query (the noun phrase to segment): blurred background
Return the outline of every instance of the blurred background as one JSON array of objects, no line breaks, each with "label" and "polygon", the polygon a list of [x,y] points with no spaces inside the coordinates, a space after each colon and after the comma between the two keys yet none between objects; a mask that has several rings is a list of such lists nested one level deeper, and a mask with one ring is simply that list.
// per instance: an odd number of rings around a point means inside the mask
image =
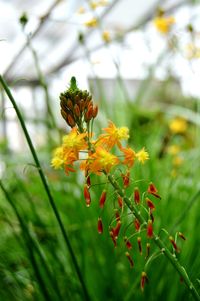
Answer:
[{"label": "blurred background", "polygon": [[[192,280],[196,283],[200,269],[199,251],[200,239],[198,234],[200,229],[199,215],[200,175],[199,169],[200,121],[200,90],[199,86],[200,70],[200,2],[196,0],[165,1],[103,0],[99,1],[63,0],[24,1],[20,0],[6,1],[0,0],[0,71],[9,85],[20,109],[62,217],[92,300],[189,300],[189,295],[179,277],[175,277],[173,269],[162,256],[152,262],[149,271],[149,285],[142,295],[139,285],[140,275],[144,265],[140,255],[135,255],[135,268],[131,271],[124,255],[124,249],[114,250],[108,233],[99,238],[96,227],[99,210],[97,202],[88,210],[82,201],[83,176],[78,173],[67,176],[61,171],[51,170],[50,163],[53,149],[59,145],[62,135],[70,130],[60,115],[59,94],[68,88],[71,77],[75,75],[80,89],[87,89],[92,93],[94,101],[99,107],[99,114],[96,123],[96,132],[107,126],[108,120],[112,120],[118,126],[128,126],[130,130],[129,144],[138,150],[144,146],[149,152],[150,160],[141,170],[137,165],[133,175],[134,179],[147,179],[155,182],[162,197],[156,212],[157,229],[166,228],[173,233],[177,231],[183,232],[187,238],[179,255],[181,262],[185,265]],[[69,254],[65,257],[66,249],[39,178],[15,111],[2,88],[0,88],[0,176],[11,199],[17,207],[24,224],[20,223],[17,213],[6,198],[4,193],[0,193],[0,226],[1,230],[0,263],[0,300],[84,300]],[[30,244],[36,246],[35,264],[40,268],[42,283],[38,281],[30,251]],[[104,222],[108,227],[112,206],[108,206],[104,213]],[[94,200],[99,198],[101,189],[97,187],[93,193]],[[28,229],[28,235],[24,227]]]}]

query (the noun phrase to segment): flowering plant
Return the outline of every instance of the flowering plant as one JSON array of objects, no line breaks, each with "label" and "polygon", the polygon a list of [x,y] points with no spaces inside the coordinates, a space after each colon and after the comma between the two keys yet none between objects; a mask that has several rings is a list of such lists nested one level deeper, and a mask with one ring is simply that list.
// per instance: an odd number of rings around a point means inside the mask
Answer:
[{"label": "flowering plant", "polygon": [[[144,242],[146,242],[145,263],[144,270],[142,271],[140,284],[143,291],[148,279],[146,270],[147,266],[154,256],[150,249],[152,240],[158,246],[160,254],[164,254],[173,265],[197,301],[199,297],[195,288],[191,282],[185,270],[177,260],[176,253],[180,253],[180,249],[177,245],[177,238],[185,240],[184,235],[180,232],[176,233],[175,238],[164,229],[162,229],[168,238],[171,249],[161,239],[154,231],[154,211],[156,207],[155,200],[160,200],[161,198],[156,187],[152,182],[146,184],[146,191],[140,191],[139,187],[134,187],[130,196],[128,188],[132,188],[131,171],[136,161],[142,164],[150,158],[145,148],[137,151],[124,144],[124,140],[128,140],[129,136],[129,129],[126,127],[117,128],[112,121],[109,121],[108,127],[104,128],[102,133],[96,139],[93,130],[93,123],[98,113],[98,107],[92,102],[92,97],[88,91],[83,91],[78,88],[76,83],[76,79],[72,77],[69,89],[60,95],[61,113],[66,122],[71,128],[70,132],[63,137],[62,144],[54,152],[51,164],[55,169],[64,168],[66,175],[76,171],[75,163],[79,162],[80,169],[84,172],[85,182],[83,190],[86,206],[89,207],[91,203],[91,198],[90,189],[95,186],[91,181],[91,175],[93,174],[106,177],[106,188],[103,189],[99,201],[99,207],[103,209],[108,198],[107,186],[110,185],[114,188],[114,197],[116,201],[114,204],[114,215],[109,227],[109,233],[115,247],[117,247],[123,224],[126,226],[123,232],[123,239],[126,250],[125,254],[130,263],[130,267],[134,266],[132,247],[135,238],[140,253],[142,256]],[[127,226],[127,216],[131,217],[132,233],[127,237],[126,232]],[[103,224],[102,217],[98,216],[97,229],[100,235],[103,233]]]}]

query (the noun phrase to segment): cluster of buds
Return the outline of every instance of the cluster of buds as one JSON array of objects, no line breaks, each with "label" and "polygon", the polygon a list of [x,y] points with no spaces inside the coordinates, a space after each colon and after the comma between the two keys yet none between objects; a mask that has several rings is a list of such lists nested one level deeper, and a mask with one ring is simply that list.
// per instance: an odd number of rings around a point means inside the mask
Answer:
[{"label": "cluster of buds", "polygon": [[96,117],[98,113],[98,107],[93,105],[92,97],[88,91],[86,90],[83,91],[78,89],[77,85],[76,84],[76,79],[72,76],[70,88],[66,91],[60,94],[60,98],[61,114],[67,123],[71,128],[75,127],[76,125],[81,126],[84,120],[87,124],[91,119]]},{"label": "cluster of buds", "polygon": [[[141,192],[138,186],[131,189],[133,184],[131,177],[131,170],[136,162],[143,165],[150,157],[143,147],[138,153],[129,146],[125,146],[123,140],[128,140],[129,136],[129,129],[126,127],[116,127],[114,123],[110,121],[108,127],[103,129],[104,133],[100,134],[95,140],[92,127],[93,121],[90,125],[90,121],[96,117],[98,112],[98,107],[93,104],[92,97],[89,92],[78,89],[75,78],[73,76],[69,89],[60,95],[61,113],[68,125],[72,128],[69,134],[64,136],[62,145],[56,149],[52,161],[52,166],[57,169],[63,167],[67,175],[71,172],[75,172],[74,162],[79,162],[80,169],[84,172],[85,178],[83,193],[87,208],[92,204],[92,199],[90,193],[90,189],[95,186],[95,183],[91,183],[91,175],[101,176],[106,177],[106,185],[111,185],[114,190],[113,192],[115,206],[114,207],[114,214],[109,227],[109,233],[115,248],[119,245],[122,237],[123,245],[126,251],[125,254],[132,269],[134,265],[132,250],[132,245],[136,242],[139,253],[144,256],[145,260],[149,259],[150,255],[151,240],[155,238],[154,231],[154,212],[156,208],[154,201],[161,199],[157,188],[152,182],[148,184],[145,191]],[[99,234],[103,234],[103,210],[108,202],[108,190],[104,188],[99,199],[99,206],[100,212],[97,223],[97,229]],[[180,251],[173,236],[169,236],[169,240],[176,252]],[[148,279],[146,273],[142,273],[141,285],[142,291]],[[127,214],[132,217],[131,227],[127,226]],[[79,156],[79,152],[84,152],[85,158],[80,161]],[[179,232],[179,237],[184,239],[183,234]],[[114,175],[118,175],[116,180]],[[122,228],[124,230],[122,235]],[[145,252],[142,250],[146,248]]]}]

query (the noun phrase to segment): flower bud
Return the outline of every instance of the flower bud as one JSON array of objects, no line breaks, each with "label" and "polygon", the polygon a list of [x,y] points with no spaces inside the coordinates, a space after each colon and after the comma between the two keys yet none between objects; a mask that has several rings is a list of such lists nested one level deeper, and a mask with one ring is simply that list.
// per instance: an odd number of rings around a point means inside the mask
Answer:
[{"label": "flower bud", "polygon": [[100,209],[101,208],[103,208],[106,200],[106,191],[104,190],[101,195],[99,202]]},{"label": "flower bud", "polygon": [[134,192],[134,200],[136,204],[139,204],[140,202],[140,195],[138,187],[135,187]]},{"label": "flower bud", "polygon": [[148,238],[152,238],[153,236],[153,227],[152,220],[148,220],[147,229],[147,236]]},{"label": "flower bud", "polygon": [[133,259],[131,257],[129,252],[126,252],[125,254],[129,261],[131,269],[132,267],[133,269],[134,264]]},{"label": "flower bud", "polygon": [[98,221],[98,233],[101,234],[103,233],[103,225],[102,220],[99,216]]},{"label": "flower bud", "polygon": [[85,183],[84,188],[84,197],[86,201],[86,206],[89,207],[91,203],[91,198],[89,190],[87,185]]}]

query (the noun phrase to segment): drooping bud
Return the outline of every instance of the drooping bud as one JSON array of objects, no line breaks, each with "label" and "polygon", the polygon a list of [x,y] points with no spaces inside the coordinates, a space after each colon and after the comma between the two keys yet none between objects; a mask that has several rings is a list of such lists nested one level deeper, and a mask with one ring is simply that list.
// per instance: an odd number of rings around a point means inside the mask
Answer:
[{"label": "drooping bud", "polygon": [[147,236],[148,238],[152,238],[153,236],[153,225],[152,220],[148,220],[147,229]]},{"label": "drooping bud", "polygon": [[140,193],[138,187],[135,187],[134,192],[134,200],[136,204],[139,204],[140,202]]},{"label": "drooping bud", "polygon": [[178,254],[180,251],[180,249],[178,248],[176,243],[172,236],[169,236],[169,239],[171,243],[173,246],[173,247]]},{"label": "drooping bud", "polygon": [[148,280],[147,275],[145,272],[142,272],[141,277],[141,283],[140,281],[141,290],[144,291],[144,287],[147,282],[148,284]]},{"label": "drooping bud", "polygon": [[137,239],[139,251],[142,256],[142,250],[141,237],[138,237]]},{"label": "drooping bud", "polygon": [[100,198],[99,203],[100,208],[103,208],[106,200],[106,192],[104,189],[103,191]]},{"label": "drooping bud", "polygon": [[121,196],[118,196],[118,200],[117,198],[118,202],[118,204],[121,209],[123,206],[123,200]]},{"label": "drooping bud", "polygon": [[124,188],[127,188],[130,184],[130,171],[127,171],[126,174],[122,174]]},{"label": "drooping bud", "polygon": [[151,211],[150,213],[150,217],[152,221],[153,224],[155,219],[152,213]]},{"label": "drooping bud", "polygon": [[186,239],[184,235],[182,234],[184,233],[178,232],[178,236],[185,241]]},{"label": "drooping bud", "polygon": [[146,202],[148,207],[149,207],[150,211],[151,212],[156,209],[155,208],[155,207],[152,201],[148,198],[146,198]]},{"label": "drooping bud", "polygon": [[126,252],[125,254],[129,261],[131,269],[132,267],[133,269],[134,264],[133,259],[131,257],[129,252]]},{"label": "drooping bud", "polygon": [[111,237],[114,244],[114,247],[117,247],[116,237],[114,236],[113,231],[112,229],[109,233]]},{"label": "drooping bud", "polygon": [[150,195],[151,194],[157,198],[161,199],[160,195],[156,193],[158,192],[158,191],[154,184],[151,182],[148,187],[147,191]]},{"label": "drooping bud", "polygon": [[146,246],[146,255],[145,259],[147,259],[149,257],[150,253],[150,243],[147,243]]},{"label": "drooping bud", "polygon": [[128,249],[132,249],[132,244],[131,243],[125,235],[124,240],[125,244],[127,248]]},{"label": "drooping bud", "polygon": [[91,203],[91,198],[89,190],[87,184],[85,184],[84,187],[84,197],[86,201],[86,206],[89,207]]},{"label": "drooping bud", "polygon": [[120,222],[120,215],[118,210],[116,208],[115,215],[117,223],[119,220]]},{"label": "drooping bud", "polygon": [[136,218],[135,217],[134,224],[135,228],[137,232],[140,230],[140,223],[138,219]]},{"label": "drooping bud", "polygon": [[98,233],[101,234],[103,233],[103,225],[102,220],[99,216],[98,221]]},{"label": "drooping bud", "polygon": [[91,181],[90,176],[87,176],[86,181],[88,187],[92,186],[91,185]]},{"label": "drooping bud", "polygon": [[113,230],[112,231],[115,238],[117,239],[118,237],[121,226],[121,221],[118,221],[116,227],[111,229]]}]

